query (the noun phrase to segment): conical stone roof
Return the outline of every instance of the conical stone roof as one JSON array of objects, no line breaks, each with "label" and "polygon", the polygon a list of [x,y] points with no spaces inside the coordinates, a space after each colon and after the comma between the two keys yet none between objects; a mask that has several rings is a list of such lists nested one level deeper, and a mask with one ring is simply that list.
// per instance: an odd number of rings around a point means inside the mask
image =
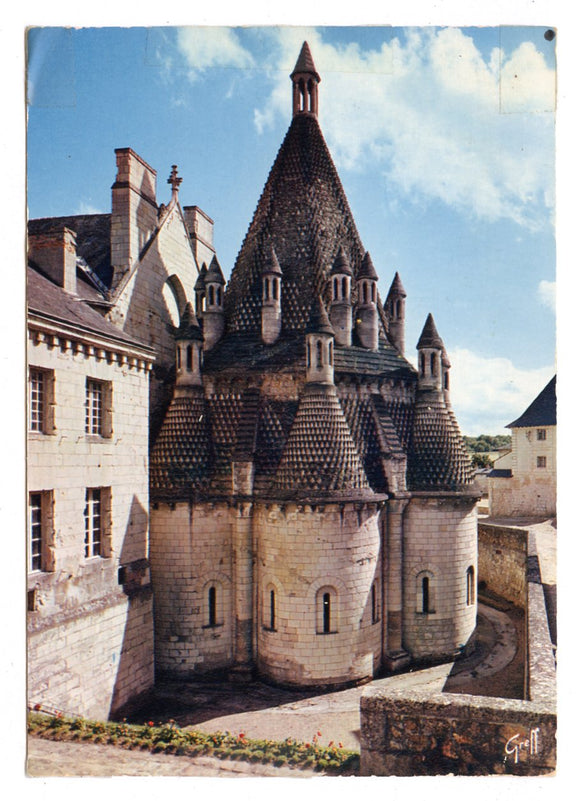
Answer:
[{"label": "conical stone roof", "polygon": [[274,247],[282,272],[282,310],[283,330],[303,333],[308,321],[312,296],[324,296],[329,273],[340,245],[356,275],[365,253],[341,183],[315,115],[295,115],[270,173],[237,259],[224,298],[224,306],[228,331],[234,333],[259,333],[261,329],[261,282],[264,254],[269,240]]},{"label": "conical stone roof", "polygon": [[318,385],[307,385],[302,396],[274,481],[273,489],[278,496],[299,498],[370,497],[374,494],[369,486],[362,463],[334,387],[325,388]]},{"label": "conical stone roof", "polygon": [[474,473],[471,461],[452,410],[446,405],[441,392],[430,391],[419,394],[415,406],[415,411],[409,447],[407,477],[408,489],[418,491],[466,491],[473,485]]}]

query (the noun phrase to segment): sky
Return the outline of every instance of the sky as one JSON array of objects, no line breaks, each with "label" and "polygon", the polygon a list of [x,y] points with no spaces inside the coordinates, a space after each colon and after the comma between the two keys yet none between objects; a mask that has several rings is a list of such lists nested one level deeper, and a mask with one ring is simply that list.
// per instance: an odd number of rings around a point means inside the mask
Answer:
[{"label": "sky", "polygon": [[171,188],[165,183],[173,163],[179,165],[181,205],[198,205],[213,218],[216,253],[228,278],[275,156],[291,121],[291,82],[289,78],[303,41],[308,40],[320,76],[320,124],[340,176],[364,246],[369,251],[380,278],[379,290],[383,299],[397,270],[407,291],[406,356],[416,362],[416,344],[428,313],[432,313],[451,360],[452,402],[464,435],[509,433],[505,426],[522,413],[555,373],[555,131],[557,39],[546,26],[444,27],[390,27],[372,26],[167,27],[88,28],[38,27],[28,36],[28,215],[34,217],[110,212],[116,147],[131,147],[158,171],[158,202],[168,202]]}]

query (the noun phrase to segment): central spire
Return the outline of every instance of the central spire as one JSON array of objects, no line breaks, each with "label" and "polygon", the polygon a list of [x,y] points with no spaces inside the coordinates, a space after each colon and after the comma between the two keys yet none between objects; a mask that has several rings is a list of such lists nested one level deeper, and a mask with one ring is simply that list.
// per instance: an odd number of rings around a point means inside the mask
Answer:
[{"label": "central spire", "polygon": [[308,43],[305,41],[303,45],[294,69],[290,76],[293,83],[293,117],[299,114],[305,113],[317,116],[318,112],[318,85],[321,79],[316,70]]}]

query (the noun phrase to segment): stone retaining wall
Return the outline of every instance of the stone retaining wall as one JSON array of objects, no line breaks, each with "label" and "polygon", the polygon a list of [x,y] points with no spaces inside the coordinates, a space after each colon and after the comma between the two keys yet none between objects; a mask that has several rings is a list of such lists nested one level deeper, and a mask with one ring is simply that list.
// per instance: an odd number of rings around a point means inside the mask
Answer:
[{"label": "stone retaining wall", "polygon": [[[481,775],[504,774],[533,776],[554,772],[556,764],[556,671],[542,588],[538,577],[531,571],[527,581],[527,532],[499,527],[480,526],[480,554],[484,559],[483,576],[487,576],[488,588],[496,593],[503,584],[500,568],[503,563],[505,572],[511,575],[516,591],[510,600],[521,599],[522,591],[517,588],[522,586],[528,625],[528,697],[526,701],[459,694],[434,693],[427,691],[387,691],[368,687],[361,698],[361,776],[463,775]],[[496,544],[501,548],[504,558],[496,569],[491,560]]]},{"label": "stone retaining wall", "polygon": [[526,607],[526,580],[528,549],[528,531],[505,526],[501,526],[478,522],[478,582],[484,582],[487,589],[521,608]]}]

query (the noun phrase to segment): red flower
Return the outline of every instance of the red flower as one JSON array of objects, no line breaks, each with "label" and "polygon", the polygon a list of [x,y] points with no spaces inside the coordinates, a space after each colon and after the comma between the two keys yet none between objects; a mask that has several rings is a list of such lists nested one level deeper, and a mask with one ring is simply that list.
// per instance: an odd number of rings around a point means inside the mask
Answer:
[{"label": "red flower", "polygon": [[334,743],[334,741],[330,741],[328,745],[328,747],[332,747]]},{"label": "red flower", "polygon": [[154,722],[153,721],[149,721],[147,725],[150,727],[153,727],[154,726]]},{"label": "red flower", "polygon": [[323,736],[322,735],[320,731],[317,731],[317,736],[319,737]]},{"label": "red flower", "polygon": [[36,703],[34,706],[34,710],[37,711],[41,710],[42,707],[40,703]]},{"label": "red flower", "polygon": [[339,748],[343,748],[343,743],[341,742],[339,742]]}]

